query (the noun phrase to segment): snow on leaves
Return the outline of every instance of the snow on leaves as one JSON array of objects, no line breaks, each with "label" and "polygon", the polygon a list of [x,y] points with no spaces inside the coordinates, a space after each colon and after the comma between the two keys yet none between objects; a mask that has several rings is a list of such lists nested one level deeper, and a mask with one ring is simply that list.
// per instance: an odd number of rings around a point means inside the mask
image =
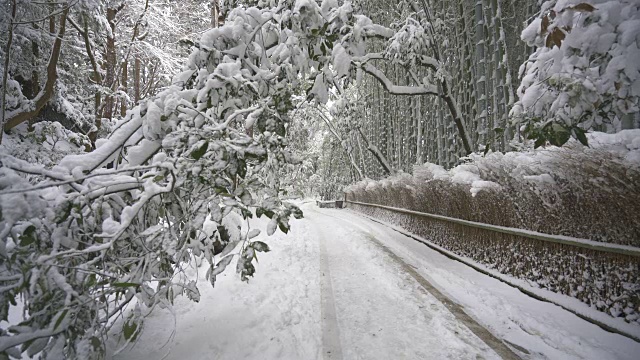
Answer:
[{"label": "snow on leaves", "polygon": [[536,146],[542,146],[548,142],[554,145],[562,145],[572,136],[587,146],[587,139],[584,133],[589,130],[621,130],[624,121],[640,109],[640,67],[637,60],[640,55],[640,10],[635,0],[612,1],[583,1],[553,0],[544,4],[539,18],[533,21],[522,33],[522,39],[530,45],[536,47],[536,51],[522,67],[523,78],[518,94],[520,98],[512,110],[512,115],[516,117],[529,138],[536,140]]},{"label": "snow on leaves", "polygon": [[[437,68],[435,59],[414,56],[425,46],[424,29],[410,21],[399,32],[374,23],[365,16],[354,14],[349,1],[338,7],[337,1],[283,0],[274,8],[237,7],[228,14],[225,25],[205,32],[184,69],[165,90],[131,110],[106,139],[97,140],[95,152],[67,156],[51,169],[22,162],[2,152],[0,174],[0,270],[3,274],[0,313],[5,321],[8,306],[22,295],[29,314],[22,325],[34,329],[46,329],[36,337],[52,339],[40,353],[47,355],[55,346],[64,357],[75,358],[79,347],[103,336],[135,297],[139,305],[127,321],[126,338],[133,340],[148,309],[172,303],[175,296],[183,293],[196,302],[200,292],[184,274],[187,264],[204,259],[210,264],[210,282],[234,260],[243,281],[254,275],[256,253],[270,250],[266,243],[254,240],[259,233],[242,230],[242,219],[265,215],[271,220],[265,231],[270,236],[278,229],[289,232],[289,217],[301,218],[302,212],[295,206],[281,202],[281,170],[300,162],[287,148],[286,134],[291,120],[290,114],[306,96],[324,104],[334,90],[349,84],[359,69],[364,69],[386,85],[389,90],[402,94],[436,93],[436,85],[420,82],[417,87],[395,85],[374,65],[375,60],[399,62],[415,59]],[[15,331],[0,334],[0,351],[19,345],[31,339]],[[371,55],[367,51],[367,38],[383,38],[393,50]],[[33,174],[39,178],[34,185],[24,183],[22,174]],[[63,311],[74,312],[58,325],[54,326]],[[93,346],[99,354],[103,347]]]}]

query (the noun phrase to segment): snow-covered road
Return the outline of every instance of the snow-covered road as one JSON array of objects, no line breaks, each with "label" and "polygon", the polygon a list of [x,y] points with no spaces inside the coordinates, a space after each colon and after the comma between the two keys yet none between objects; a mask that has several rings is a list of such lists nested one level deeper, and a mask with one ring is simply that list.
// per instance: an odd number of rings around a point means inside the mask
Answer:
[{"label": "snow-covered road", "polygon": [[508,358],[557,359],[638,359],[640,344],[619,335],[609,333],[554,305],[533,299],[505,284],[446,257],[411,239],[348,210],[320,209],[311,204],[304,204],[305,219],[292,222],[292,230],[289,235],[280,234],[266,239],[273,251],[260,255],[255,277],[249,284],[241,283],[235,274],[229,271],[221,276],[213,290],[203,278],[205,268],[193,270],[200,278],[201,302],[196,304],[184,299],[177,300],[173,314],[165,310],[154,313],[147,319],[144,331],[135,347],[126,349],[117,355],[117,359],[193,359],[484,359]]}]

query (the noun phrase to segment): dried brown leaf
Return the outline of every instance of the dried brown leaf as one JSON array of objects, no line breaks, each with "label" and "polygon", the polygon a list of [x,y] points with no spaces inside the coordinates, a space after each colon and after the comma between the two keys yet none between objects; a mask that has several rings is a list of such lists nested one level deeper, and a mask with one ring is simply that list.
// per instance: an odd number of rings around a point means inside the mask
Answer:
[{"label": "dried brown leaf", "polygon": [[581,12],[592,12],[596,9],[593,6],[587,3],[581,3],[579,4],[578,4],[568,8],[568,9]]},{"label": "dried brown leaf", "polygon": [[543,35],[547,33],[547,30],[550,23],[548,16],[544,16],[542,19],[540,33]]},{"label": "dried brown leaf", "polygon": [[552,32],[547,36],[545,46],[551,49],[554,45],[560,47],[566,35],[565,34],[560,28],[554,28]]}]

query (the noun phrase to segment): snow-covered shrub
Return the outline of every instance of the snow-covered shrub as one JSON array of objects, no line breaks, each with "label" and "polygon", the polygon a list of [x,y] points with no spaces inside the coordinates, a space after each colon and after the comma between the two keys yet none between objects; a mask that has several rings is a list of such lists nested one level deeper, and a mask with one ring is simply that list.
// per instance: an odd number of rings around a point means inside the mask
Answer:
[{"label": "snow-covered shrub", "polygon": [[[402,174],[377,182],[369,180],[357,183],[346,189],[347,200],[384,205],[478,222],[610,243],[640,247],[640,222],[636,221],[640,210],[640,130],[625,130],[616,134],[594,133],[587,134],[590,147],[585,147],[572,139],[566,146],[509,153],[491,153],[486,156],[472,155],[469,161],[450,170],[431,164],[415,166],[413,178]],[[372,207],[347,204],[357,210],[393,223],[428,239],[449,250],[472,259],[504,273],[527,280],[543,288],[575,297],[588,304],[615,317],[623,317],[629,322],[638,322],[640,301],[640,274],[637,267],[637,258],[545,242]]]},{"label": "snow-covered shrub", "polygon": [[637,0],[551,0],[543,4],[540,14],[522,33],[522,39],[537,49],[521,67],[523,78],[518,91],[519,100],[512,109],[512,113],[529,139],[535,139],[536,147],[549,143],[560,146],[572,136],[586,145],[585,132],[589,130],[618,131],[622,128],[622,121],[626,119],[633,121],[640,109],[640,6]]},{"label": "snow-covered shrub", "polygon": [[[7,86],[5,104],[7,112],[18,109],[27,101],[26,97],[22,93],[20,85],[18,82],[8,77],[7,82]],[[0,74],[0,81],[1,83],[4,75]],[[2,109],[2,105],[0,102],[0,110]]]},{"label": "snow-covered shrub", "polygon": [[27,131],[26,124],[17,129],[15,129],[12,136],[4,136],[2,153],[28,162],[32,164],[39,164],[47,168],[51,168],[67,155],[85,152],[91,145],[90,141],[87,136],[69,130],[64,127],[58,122],[44,121],[33,124],[33,131]]}]

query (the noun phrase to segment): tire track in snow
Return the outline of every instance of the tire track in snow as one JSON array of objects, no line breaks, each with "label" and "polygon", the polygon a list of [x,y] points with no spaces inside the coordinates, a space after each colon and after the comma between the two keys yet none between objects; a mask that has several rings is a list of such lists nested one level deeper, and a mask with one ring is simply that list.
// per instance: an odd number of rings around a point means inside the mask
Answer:
[{"label": "tire track in snow", "polygon": [[343,359],[339,330],[337,319],[333,289],[330,272],[329,262],[325,241],[320,231],[318,236],[320,251],[321,305],[322,333],[323,359],[339,360]]},{"label": "tire track in snow", "polygon": [[498,354],[504,359],[514,360],[522,359],[516,354],[498,338],[481,325],[464,311],[462,306],[453,301],[436,288],[426,279],[422,276],[411,266],[406,263],[397,255],[376,238],[367,233],[367,238],[379,248],[401,267],[409,275],[420,284],[423,290],[430,293],[443,304],[452,314]]},{"label": "tire track in snow", "polygon": [[[465,312],[462,306],[452,300],[437,289],[425,278],[416,271],[412,266],[408,264],[370,233],[366,231],[358,226],[367,239],[399,265],[403,271],[413,278],[421,287],[424,291],[432,295],[446,307],[453,315],[479,338],[499,355],[501,358],[509,360],[519,360],[522,358],[515,353],[502,341],[494,335]],[[315,210],[320,214],[334,218],[353,228],[353,225],[344,219]],[[322,247],[325,247],[323,242]],[[324,252],[326,255],[326,248]]]}]

